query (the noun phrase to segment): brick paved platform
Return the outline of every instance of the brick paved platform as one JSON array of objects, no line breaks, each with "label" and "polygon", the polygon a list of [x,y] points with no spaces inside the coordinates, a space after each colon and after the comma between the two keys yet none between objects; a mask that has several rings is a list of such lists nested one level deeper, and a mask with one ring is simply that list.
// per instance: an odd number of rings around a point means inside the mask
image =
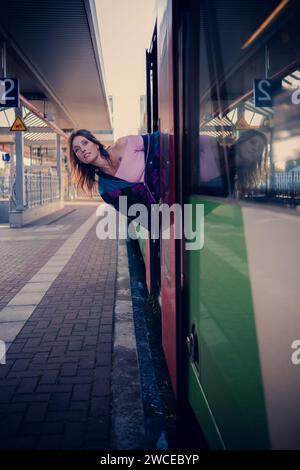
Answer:
[{"label": "brick paved platform", "polygon": [[0,364],[0,449],[109,449],[111,440],[111,385],[114,315],[118,258],[118,240],[99,240],[96,236],[96,203],[77,204],[72,203],[59,213],[22,229],[11,229],[0,227],[0,258],[2,267],[0,277],[0,339],[5,340],[9,346],[5,364]]}]

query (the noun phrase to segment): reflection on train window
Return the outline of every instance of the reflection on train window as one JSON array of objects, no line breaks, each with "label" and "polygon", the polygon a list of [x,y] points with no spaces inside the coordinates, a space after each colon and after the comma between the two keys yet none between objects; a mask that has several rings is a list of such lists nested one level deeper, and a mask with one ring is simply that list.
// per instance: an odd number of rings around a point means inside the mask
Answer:
[{"label": "reflection on train window", "polygon": [[200,134],[199,142],[200,174],[199,176],[201,192],[207,194],[222,196],[247,197],[251,197],[265,194],[267,185],[267,155],[268,143],[265,134],[257,130],[251,129],[242,132],[237,140],[228,145],[221,145],[220,141],[213,137]]},{"label": "reflection on train window", "polygon": [[[242,199],[257,202],[284,204],[288,206],[300,206],[300,31],[297,23],[300,11],[300,2],[295,2],[292,9],[277,15],[279,0],[245,0],[239,3],[231,0],[203,0],[200,11],[199,110],[199,154],[194,165],[197,169],[193,186],[197,192],[209,195]],[[272,103],[265,106],[254,101],[254,80],[266,78],[280,80],[281,85],[272,96]]]},{"label": "reflection on train window", "polygon": [[[300,204],[300,109],[300,105],[297,105],[292,102],[293,88],[288,85],[290,76],[287,78],[285,89],[275,100],[274,107],[272,149],[272,156],[270,177],[268,182],[270,197],[279,202],[285,202],[295,206]],[[300,71],[295,71],[292,76],[297,78],[299,91],[300,87]]]},{"label": "reflection on train window", "polygon": [[215,137],[207,135],[200,135],[199,140],[199,184],[202,193],[221,196],[226,196],[226,177],[225,173],[224,160],[222,157],[223,153],[220,145],[218,141]]},{"label": "reflection on train window", "polygon": [[265,196],[267,187],[267,156],[268,142],[265,134],[255,129],[250,129],[241,132],[237,140],[231,146],[228,152],[228,157],[230,181],[231,192],[234,197],[243,198],[252,198],[260,196]]}]

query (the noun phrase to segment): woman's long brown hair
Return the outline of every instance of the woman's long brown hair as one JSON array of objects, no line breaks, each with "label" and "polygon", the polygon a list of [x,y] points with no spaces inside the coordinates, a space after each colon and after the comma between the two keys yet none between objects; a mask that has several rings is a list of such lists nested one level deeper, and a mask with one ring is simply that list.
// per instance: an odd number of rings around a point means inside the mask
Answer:
[{"label": "woman's long brown hair", "polygon": [[91,196],[95,185],[96,179],[95,175],[101,172],[99,168],[91,164],[88,164],[81,162],[74,152],[73,149],[73,141],[75,137],[80,136],[84,137],[88,140],[94,143],[98,146],[100,153],[104,159],[110,162],[111,161],[107,150],[101,143],[90,131],[84,129],[80,129],[71,133],[69,140],[69,162],[70,162],[72,178],[76,187],[80,187],[84,192]]}]

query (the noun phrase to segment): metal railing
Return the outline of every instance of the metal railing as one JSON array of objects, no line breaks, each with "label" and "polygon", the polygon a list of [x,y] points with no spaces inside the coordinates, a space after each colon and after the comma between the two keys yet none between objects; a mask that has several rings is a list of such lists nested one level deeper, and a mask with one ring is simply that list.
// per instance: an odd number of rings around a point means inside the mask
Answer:
[{"label": "metal railing", "polygon": [[278,204],[286,204],[294,206],[300,205],[300,171],[289,171],[287,172],[276,172],[270,173],[265,184],[263,183],[258,187],[254,189],[250,189],[247,198],[262,202],[272,202]]},{"label": "metal railing", "polygon": [[13,182],[14,178],[10,176],[0,176],[0,200],[9,200],[10,198]]},{"label": "metal railing", "polygon": [[300,171],[290,171],[288,172],[281,172],[283,173],[278,172],[274,173],[273,177],[273,181],[272,188],[275,192],[277,194],[289,195],[293,197],[299,197],[300,193]]},{"label": "metal railing", "polygon": [[25,204],[27,208],[29,208],[49,203],[59,199],[59,186],[58,177],[53,175],[45,175],[41,173],[37,174],[28,174],[28,172],[25,176]]}]

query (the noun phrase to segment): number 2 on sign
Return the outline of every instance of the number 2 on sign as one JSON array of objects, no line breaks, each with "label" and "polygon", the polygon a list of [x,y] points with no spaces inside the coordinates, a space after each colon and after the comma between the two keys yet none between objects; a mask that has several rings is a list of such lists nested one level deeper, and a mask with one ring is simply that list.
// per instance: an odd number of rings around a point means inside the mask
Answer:
[{"label": "number 2 on sign", "polygon": [[271,100],[271,96],[270,95],[263,87],[264,84],[266,87],[270,87],[271,85],[271,83],[267,80],[260,80],[259,84],[258,82],[258,87],[259,91],[265,96],[262,96],[258,99],[261,101],[267,101]]},{"label": "number 2 on sign", "polygon": [[[5,80],[0,80],[0,104],[6,104],[6,102],[10,100],[14,100],[14,97],[12,96],[7,96],[14,88],[14,81],[10,79],[3,79]],[[8,89],[6,89],[5,83],[9,83],[9,85]]]}]

